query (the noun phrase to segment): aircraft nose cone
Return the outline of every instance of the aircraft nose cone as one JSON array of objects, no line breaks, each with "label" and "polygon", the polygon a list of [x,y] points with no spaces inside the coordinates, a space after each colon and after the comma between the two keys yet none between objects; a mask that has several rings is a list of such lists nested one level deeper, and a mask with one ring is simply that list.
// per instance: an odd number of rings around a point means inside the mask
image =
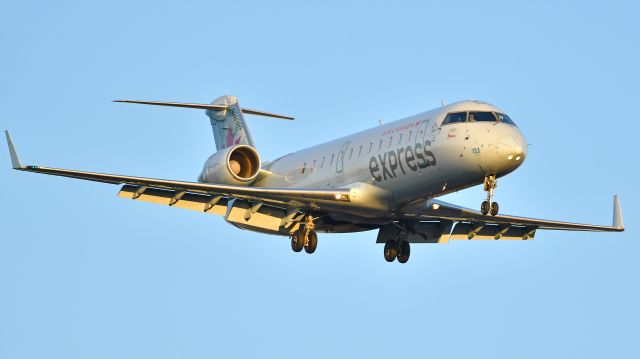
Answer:
[{"label": "aircraft nose cone", "polygon": [[515,133],[502,137],[499,141],[498,151],[499,159],[502,168],[505,173],[511,172],[521,165],[526,157],[528,149],[528,146],[523,136],[518,133]]},{"label": "aircraft nose cone", "polygon": [[518,139],[513,136],[506,136],[501,138],[499,142],[500,146],[499,148],[499,152],[502,156],[506,156],[510,160],[520,157],[520,158],[515,160],[518,161],[522,160],[526,156],[527,148],[526,150],[527,145],[522,141]]}]

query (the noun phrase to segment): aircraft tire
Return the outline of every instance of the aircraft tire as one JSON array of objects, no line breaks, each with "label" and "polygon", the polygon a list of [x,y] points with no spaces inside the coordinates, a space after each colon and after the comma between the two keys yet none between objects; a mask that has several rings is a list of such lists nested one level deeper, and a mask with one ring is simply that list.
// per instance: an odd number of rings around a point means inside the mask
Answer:
[{"label": "aircraft tire", "polygon": [[494,202],[491,204],[490,211],[491,216],[496,216],[498,214],[499,210],[499,206],[497,202]]},{"label": "aircraft tire", "polygon": [[487,201],[483,201],[481,205],[481,211],[482,215],[487,215],[489,212],[491,207],[489,202]]},{"label": "aircraft tire", "polygon": [[295,252],[299,252],[303,249],[304,245],[304,230],[298,230],[292,234],[291,239],[291,246],[293,251]]},{"label": "aircraft tire", "polygon": [[304,248],[306,252],[306,253],[310,254],[314,253],[317,247],[318,241],[317,235],[315,231],[310,231],[308,237],[308,245],[305,245]]},{"label": "aircraft tire", "polygon": [[409,260],[410,254],[410,246],[409,242],[405,241],[400,242],[397,258],[399,263],[405,263]]},{"label": "aircraft tire", "polygon": [[384,252],[384,257],[387,262],[393,262],[396,258],[398,254],[398,242],[395,240],[389,240],[385,243]]}]

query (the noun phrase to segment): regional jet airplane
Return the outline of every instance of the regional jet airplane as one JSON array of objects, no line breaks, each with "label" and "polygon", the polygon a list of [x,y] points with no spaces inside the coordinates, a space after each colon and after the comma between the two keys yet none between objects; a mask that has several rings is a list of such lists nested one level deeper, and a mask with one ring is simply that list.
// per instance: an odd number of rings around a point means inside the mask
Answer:
[{"label": "regional jet airplane", "polygon": [[[500,108],[481,101],[464,101],[451,104],[289,154],[270,161],[262,162],[243,115],[257,115],[285,119],[294,118],[241,107],[234,96],[223,96],[207,104],[119,100],[115,102],[179,107],[205,110],[212,126],[217,151],[207,159],[197,181],[191,182],[88,172],[21,164],[8,132],[6,133],[13,169],[120,185],[119,197],[220,215],[237,228],[290,237],[293,251],[313,253],[318,243],[316,232],[337,233],[378,230],[377,243],[384,243],[385,261],[406,263],[410,255],[410,243],[445,243],[454,239],[532,240],[537,230],[624,231],[619,199],[614,195],[612,226],[608,226],[500,215],[498,203],[492,200],[497,180],[518,168],[527,156],[527,142],[513,120]],[[477,211],[444,202],[437,197],[481,184],[488,195]]]}]

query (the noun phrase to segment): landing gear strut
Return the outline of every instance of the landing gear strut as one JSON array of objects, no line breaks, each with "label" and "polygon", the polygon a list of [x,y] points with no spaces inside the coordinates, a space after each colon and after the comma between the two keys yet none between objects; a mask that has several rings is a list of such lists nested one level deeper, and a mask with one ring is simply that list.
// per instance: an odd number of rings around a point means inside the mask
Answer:
[{"label": "landing gear strut", "polygon": [[492,202],[493,194],[494,189],[497,187],[497,180],[495,175],[491,175],[484,178],[484,189],[487,193],[487,199],[481,203],[481,213],[484,215],[491,214],[489,215],[493,216],[497,215],[499,210],[499,206],[497,202]]},{"label": "landing gear strut", "polygon": [[294,252],[300,252],[303,248],[309,254],[314,253],[317,247],[318,242],[317,235],[315,231],[315,226],[313,217],[310,215],[306,215],[304,227],[300,228],[292,234],[291,239],[291,247]]}]

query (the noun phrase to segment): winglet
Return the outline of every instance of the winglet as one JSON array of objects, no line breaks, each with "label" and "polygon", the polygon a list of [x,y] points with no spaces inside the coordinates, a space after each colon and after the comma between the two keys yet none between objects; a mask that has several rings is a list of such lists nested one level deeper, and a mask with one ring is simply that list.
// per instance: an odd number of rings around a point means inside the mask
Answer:
[{"label": "winglet", "polygon": [[8,146],[10,154],[13,169],[18,169],[22,168],[22,166],[20,162],[10,136],[9,132],[5,129],[5,133]]},{"label": "winglet", "polygon": [[612,226],[616,228],[617,229],[624,230],[624,226],[622,214],[618,195],[614,195],[613,221]]}]

